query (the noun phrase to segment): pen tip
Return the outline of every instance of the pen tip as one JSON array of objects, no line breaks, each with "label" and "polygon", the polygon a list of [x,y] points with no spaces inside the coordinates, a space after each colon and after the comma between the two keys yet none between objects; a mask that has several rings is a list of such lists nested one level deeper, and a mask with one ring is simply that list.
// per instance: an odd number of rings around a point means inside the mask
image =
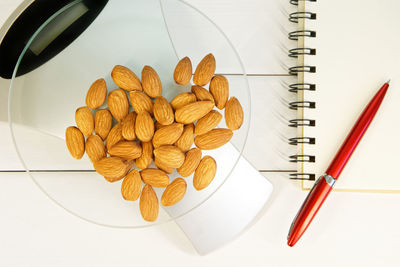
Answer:
[{"label": "pen tip", "polygon": [[390,78],[386,83],[389,84],[391,80]]}]

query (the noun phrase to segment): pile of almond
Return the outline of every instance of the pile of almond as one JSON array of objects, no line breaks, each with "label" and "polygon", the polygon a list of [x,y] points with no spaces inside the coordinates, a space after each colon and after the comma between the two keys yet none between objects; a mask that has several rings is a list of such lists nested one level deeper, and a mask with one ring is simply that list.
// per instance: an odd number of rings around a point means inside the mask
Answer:
[{"label": "pile of almond", "polygon": [[[179,94],[170,102],[162,96],[162,83],[156,71],[151,66],[144,66],[140,80],[133,71],[123,66],[118,65],[113,68],[111,75],[112,79],[119,88],[107,93],[106,81],[102,78],[95,81],[90,87],[86,96],[86,106],[77,109],[75,115],[76,126],[67,127],[65,135],[67,147],[71,155],[78,160],[83,157],[85,151],[92,162],[95,170],[109,182],[114,182],[122,179],[121,192],[124,199],[134,201],[140,198],[139,205],[142,217],[147,221],[154,221],[158,218],[159,202],[153,187],[165,188],[161,198],[161,204],[165,206],[174,205],[184,197],[187,185],[185,179],[178,178],[171,182],[168,175],[176,169],[180,176],[185,177],[193,176],[193,184],[196,190],[201,190],[207,187],[215,177],[217,168],[216,161],[210,156],[202,156],[202,150],[210,150],[218,148],[230,141],[234,130],[239,129],[243,122],[243,112],[240,102],[234,97],[229,98],[229,82],[223,75],[214,75],[216,64],[214,56],[208,53],[199,63],[193,75],[193,85],[191,91]],[[174,79],[177,84],[184,85],[188,84],[192,77],[192,62],[186,57],[179,61],[174,72]],[[215,128],[224,117],[215,107],[220,110],[224,109],[225,121],[228,128]],[[107,108],[99,109],[105,102],[107,96]],[[148,168],[153,161],[156,168]],[[209,82],[209,90],[204,88]],[[132,169],[134,163],[137,167]]]}]

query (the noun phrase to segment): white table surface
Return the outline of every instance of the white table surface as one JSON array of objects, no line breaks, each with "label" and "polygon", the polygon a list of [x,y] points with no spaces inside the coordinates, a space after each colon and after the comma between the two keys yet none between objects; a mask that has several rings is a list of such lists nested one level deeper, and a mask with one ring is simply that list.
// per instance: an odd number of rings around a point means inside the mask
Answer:
[{"label": "white table surface", "polygon": [[[39,191],[27,175],[23,172],[10,143],[6,121],[7,82],[3,80],[0,84],[0,152],[0,266],[190,266],[400,266],[400,217],[399,213],[400,195],[333,192],[307,232],[295,247],[289,248],[286,244],[286,235],[291,222],[306,194],[287,178],[287,173],[270,171],[275,170],[287,171],[291,167],[278,159],[264,174],[274,184],[275,190],[269,204],[252,226],[234,241],[207,256],[199,256],[175,223],[169,223],[156,227],[134,230],[111,229],[94,225],[78,219],[62,210]],[[252,109],[253,121],[249,132],[250,140],[244,155],[260,170],[265,170],[266,163],[262,158],[271,147],[258,141],[262,138],[261,132],[268,130],[265,125],[273,125],[274,129],[284,128],[279,120],[263,121],[264,101],[275,83],[289,78],[269,75],[286,73],[280,63],[261,60],[270,57],[271,40],[262,35],[266,24],[271,22],[266,3],[272,1],[258,0],[244,1],[206,0],[190,0],[189,2],[211,17],[229,36],[241,55],[247,71],[257,75],[250,78],[251,94],[256,96]],[[0,0],[0,24],[4,21],[18,4],[16,0]],[[252,29],[244,42],[234,33]],[[243,9],[243,5],[248,2],[250,8]]]}]

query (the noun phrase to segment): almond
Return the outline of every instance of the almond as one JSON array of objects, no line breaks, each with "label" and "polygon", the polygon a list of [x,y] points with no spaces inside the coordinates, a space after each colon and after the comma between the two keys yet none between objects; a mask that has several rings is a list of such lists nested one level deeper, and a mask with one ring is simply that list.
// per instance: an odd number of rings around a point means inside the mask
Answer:
[{"label": "almond", "polygon": [[140,91],[133,91],[129,93],[130,101],[131,104],[135,112],[138,114],[144,111],[146,111],[151,114],[153,114],[153,103],[150,97],[144,93]]},{"label": "almond", "polygon": [[136,160],[136,166],[141,169],[146,169],[151,163],[153,159],[153,147],[151,141],[147,142],[143,142],[141,143],[142,147],[142,155],[138,158]]},{"label": "almond", "polygon": [[179,123],[174,123],[172,124],[164,127],[156,131],[154,134],[152,142],[153,142],[153,146],[156,148],[162,145],[171,145],[175,143],[179,138],[182,134],[183,130],[183,124]]},{"label": "almond", "polygon": [[185,180],[181,178],[177,178],[167,186],[161,197],[161,204],[164,206],[171,206],[182,200],[186,192],[187,186]]},{"label": "almond", "polygon": [[195,171],[199,164],[202,156],[202,151],[198,148],[193,148],[187,152],[185,156],[185,160],[181,167],[177,169],[178,173],[183,177],[187,177],[189,176]]},{"label": "almond", "polygon": [[123,138],[122,133],[122,127],[120,123],[114,126],[109,133],[107,138],[106,141],[106,146],[107,150],[110,150],[112,146],[121,141],[125,139]]},{"label": "almond", "polygon": [[107,94],[107,89],[105,80],[103,78],[99,78],[101,79],[96,80],[90,87],[87,93],[86,98],[86,104],[89,108],[94,109],[96,109],[102,105],[103,105]]},{"label": "almond", "polygon": [[130,91],[135,90],[142,91],[142,86],[139,79],[133,71],[132,71],[126,67],[120,65],[116,65],[113,69],[111,75],[112,78],[116,85],[121,88],[125,90]]},{"label": "almond", "polygon": [[168,174],[172,174],[174,172],[174,168],[168,167],[169,166],[165,166],[165,164],[161,162],[157,159],[155,159],[154,162],[155,166],[161,170],[167,173]]},{"label": "almond", "polygon": [[135,129],[136,113],[134,112],[130,112],[123,120],[121,123],[122,131],[122,136],[127,140],[133,140],[136,138]]},{"label": "almond", "polygon": [[176,121],[184,124],[188,124],[192,123],[206,115],[209,112],[213,109],[214,103],[210,101],[196,101],[198,102],[191,103],[184,106],[175,111],[175,117]]},{"label": "almond", "polygon": [[86,144],[86,153],[89,157],[92,162],[94,162],[106,157],[106,152],[104,144],[102,138],[97,135],[92,135],[87,139]]},{"label": "almond", "polygon": [[143,142],[147,142],[151,140],[154,134],[154,124],[153,120],[148,112],[145,111],[138,114],[136,120],[135,127],[135,131],[137,138]]},{"label": "almond", "polygon": [[158,130],[168,125],[163,125],[158,122],[156,122],[155,125],[155,130]]},{"label": "almond", "polygon": [[152,186],[157,187],[161,187],[163,188],[169,185],[169,178],[167,174],[163,171],[158,169],[150,168],[148,168],[141,171],[141,175],[143,182]]},{"label": "almond", "polygon": [[214,99],[211,93],[206,89],[200,86],[196,85],[193,85],[191,89],[192,93],[194,93],[198,101],[206,100],[210,100],[210,101],[214,102]]},{"label": "almond", "polygon": [[225,119],[227,127],[233,131],[239,129],[243,123],[243,121],[244,115],[242,107],[239,101],[236,97],[231,97],[226,104],[225,109]]},{"label": "almond", "polygon": [[182,134],[176,142],[175,145],[176,146],[182,150],[184,152],[188,151],[191,147],[194,141],[194,125],[192,124],[187,124],[189,125],[185,125],[183,130]]},{"label": "almond", "polygon": [[158,75],[155,70],[152,67],[145,65],[142,71],[142,85],[143,89],[147,95],[153,98],[154,98],[161,95],[162,91],[162,86],[161,81]]},{"label": "almond", "polygon": [[132,167],[133,163],[133,161],[124,161],[125,165],[126,171],[125,173],[119,176],[113,177],[108,177],[104,176],[105,179],[109,182],[115,182],[120,180],[123,179]]},{"label": "almond", "polygon": [[212,110],[206,115],[197,121],[195,128],[195,134],[197,135],[201,135],[206,133],[213,129],[219,124],[222,119],[222,115],[217,111],[216,110]]},{"label": "almond", "polygon": [[159,208],[158,199],[156,194],[153,188],[149,185],[145,185],[142,191],[139,202],[139,206],[141,214],[144,220],[149,221],[151,222],[156,220],[158,216]]},{"label": "almond", "polygon": [[180,168],[183,163],[185,159],[185,155],[184,154],[180,149],[175,146],[169,145],[165,146],[161,146],[155,149],[154,152],[155,160],[159,161],[161,164],[169,168]]},{"label": "almond", "polygon": [[194,174],[193,179],[193,185],[197,191],[201,190],[205,188],[211,183],[214,178],[216,173],[217,167],[215,160],[210,156],[205,156],[200,162]]},{"label": "almond", "polygon": [[104,140],[106,139],[112,127],[112,116],[110,112],[105,109],[101,109],[95,112],[95,127],[94,132],[98,135]]},{"label": "almond", "polygon": [[196,97],[193,93],[187,92],[183,92],[185,93],[181,93],[174,97],[171,102],[171,106],[172,106],[174,110],[176,110],[186,105],[191,103],[196,102]]},{"label": "almond", "polygon": [[112,156],[114,156],[122,158],[128,160],[136,159],[140,157],[142,153],[142,147],[137,143],[133,141],[121,141],[109,148],[108,153]]},{"label": "almond", "polygon": [[141,176],[138,170],[131,170],[124,179],[121,185],[121,193],[124,199],[130,201],[134,201],[138,199],[140,195],[141,191],[142,182],[141,180]]},{"label": "almond", "polygon": [[158,122],[163,125],[169,125],[173,123],[174,121],[174,113],[171,105],[168,101],[168,100],[161,96],[158,96],[156,100],[155,101],[153,108],[154,116],[157,121]]},{"label": "almond", "polygon": [[214,57],[211,53],[207,55],[206,55],[197,66],[193,77],[193,82],[199,86],[203,86],[207,84],[211,79],[216,69],[216,62]]},{"label": "almond", "polygon": [[[130,168],[128,170],[129,164],[129,162],[125,161],[122,159],[118,157],[107,157],[95,162],[94,163],[93,165],[95,169],[100,175],[107,177],[109,179],[114,179],[112,178],[118,179],[118,180],[123,178],[129,170]],[[131,164],[130,164],[131,167],[133,165]]]},{"label": "almond", "polygon": [[107,103],[109,109],[111,113],[118,122],[120,122],[125,118],[129,111],[129,104],[125,91],[121,89],[117,89],[112,91],[111,91],[108,96]]},{"label": "almond", "polygon": [[81,107],[76,110],[75,114],[75,118],[76,124],[79,129],[84,135],[88,137],[88,136],[92,135],[94,128],[94,118],[91,110],[87,107]]},{"label": "almond", "polygon": [[196,136],[195,141],[194,141],[197,147],[204,150],[210,150],[218,148],[227,143],[232,138],[233,132],[229,129],[214,129],[204,134]]},{"label": "almond", "polygon": [[183,57],[178,63],[174,71],[174,79],[176,83],[181,85],[185,85],[189,83],[192,75],[192,64],[189,58],[187,57]]},{"label": "almond", "polygon": [[77,159],[81,159],[85,151],[85,140],[83,135],[81,131],[77,128],[73,126],[71,126],[66,129],[65,136],[66,144],[71,156]]},{"label": "almond", "polygon": [[220,75],[215,75],[212,79],[210,83],[209,89],[211,93],[214,98],[216,107],[219,109],[223,109],[224,108],[229,96],[229,85],[228,81],[224,76]]}]

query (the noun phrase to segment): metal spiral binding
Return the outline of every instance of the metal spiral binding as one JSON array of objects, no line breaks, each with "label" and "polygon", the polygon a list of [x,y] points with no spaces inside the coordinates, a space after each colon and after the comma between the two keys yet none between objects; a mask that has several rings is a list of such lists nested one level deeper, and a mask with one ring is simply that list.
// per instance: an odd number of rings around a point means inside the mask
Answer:
[{"label": "metal spiral binding", "polygon": [[[316,49],[307,47],[297,47],[289,50],[288,55],[289,57],[296,58],[301,55],[307,55],[309,56],[316,55]],[[289,20],[293,23],[298,23],[300,19],[311,20],[315,20],[317,17],[316,13],[309,12],[305,11],[306,12],[294,12],[289,15]],[[300,91],[316,91],[316,85],[311,83],[294,83],[294,84],[289,85],[288,91],[293,93],[297,93]],[[306,38],[316,38],[316,32],[312,30],[304,30],[300,30],[289,32],[288,39],[296,41],[301,37]],[[289,67],[289,74],[294,75],[307,72],[312,73],[316,73],[316,67],[314,66],[300,65],[300,66]],[[289,121],[289,127],[297,127],[301,126],[308,127],[315,127],[316,123],[314,119],[293,119]],[[311,101],[297,101],[289,103],[289,108],[295,110],[301,108],[316,109],[316,103]],[[306,144],[310,145],[314,145],[317,140],[313,137],[295,137],[288,140],[290,145]],[[292,155],[288,158],[290,162],[315,162],[315,155],[305,155],[301,154],[299,155]],[[290,173],[290,179],[305,180],[315,180],[315,174],[309,173]],[[317,2],[315,0],[289,0],[290,4],[294,5],[298,5],[299,1]]]}]

